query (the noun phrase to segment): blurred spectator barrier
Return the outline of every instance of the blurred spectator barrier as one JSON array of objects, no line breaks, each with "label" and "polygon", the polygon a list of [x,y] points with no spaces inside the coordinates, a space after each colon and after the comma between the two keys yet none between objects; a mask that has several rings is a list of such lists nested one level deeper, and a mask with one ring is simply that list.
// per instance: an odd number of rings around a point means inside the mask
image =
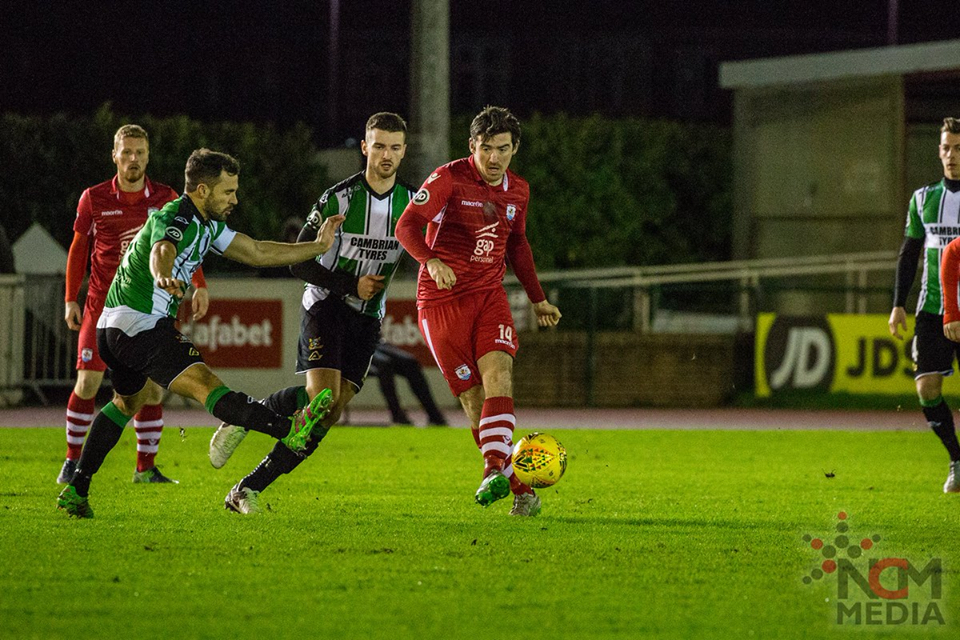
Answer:
[{"label": "blurred spectator barrier", "polygon": [[[594,330],[630,330],[645,333],[733,333],[752,330],[756,314],[765,310],[784,314],[889,312],[897,253],[893,251],[641,267],[624,267],[540,273],[540,280],[549,299],[559,306],[565,317],[560,328]],[[533,328],[537,325],[520,284],[512,275],[505,281],[518,327]]]},{"label": "blurred spectator barrier", "polygon": [[[566,379],[583,393],[582,402],[590,406],[607,402],[596,391],[605,382],[598,378],[598,360],[608,358],[607,354],[638,354],[623,370],[625,376],[631,368],[650,371],[637,338],[675,334],[709,336],[733,343],[734,337],[753,334],[756,315],[763,312],[800,316],[833,313],[889,313],[896,252],[881,252],[646,267],[629,267],[541,273],[541,279],[548,296],[565,314],[556,339],[567,342],[550,346],[556,332],[542,332],[544,354],[571,360]],[[295,281],[271,281],[269,288],[259,279],[227,279],[210,284],[216,304],[196,332],[205,331],[209,342],[216,335],[216,355],[208,344],[209,357],[226,356],[228,348],[250,349],[250,341],[271,339],[269,347],[278,351],[269,361],[259,358],[219,363],[228,382],[258,396],[298,381],[291,371],[299,325],[300,285]],[[44,388],[69,387],[74,383],[77,333],[69,330],[63,319],[63,276],[0,276],[0,402],[17,402],[12,395],[28,390],[45,403]],[[397,281],[392,288],[390,321],[384,323],[384,338],[417,354],[413,281]],[[537,326],[523,290],[512,276],[506,282],[518,330]],[[520,340],[529,356],[535,355],[535,342],[530,335]],[[717,355],[742,351],[725,345],[711,345]],[[435,376],[429,357],[422,361],[433,386]],[[543,362],[531,356],[530,361],[545,376]],[[264,316],[246,319],[247,310]],[[526,366],[522,356],[516,366]],[[627,397],[617,402],[637,402]],[[269,334],[263,327],[270,320]]]},{"label": "blurred spectator barrier", "polygon": [[[543,273],[539,276],[548,298],[560,307],[564,317],[557,331],[521,335],[521,357],[517,359],[515,376],[516,396],[519,400],[561,406],[596,406],[677,405],[681,403],[716,406],[736,392],[753,386],[753,337],[757,313],[775,312],[785,316],[805,316],[829,313],[889,313],[896,251],[695,264],[611,268]],[[537,321],[516,278],[508,278],[507,285],[517,328],[534,330]],[[664,393],[664,388],[677,390],[677,394]]]},{"label": "blurred spectator barrier", "polygon": [[16,405],[21,400],[24,377],[24,324],[25,320],[24,307],[24,275],[0,275],[0,406]]}]

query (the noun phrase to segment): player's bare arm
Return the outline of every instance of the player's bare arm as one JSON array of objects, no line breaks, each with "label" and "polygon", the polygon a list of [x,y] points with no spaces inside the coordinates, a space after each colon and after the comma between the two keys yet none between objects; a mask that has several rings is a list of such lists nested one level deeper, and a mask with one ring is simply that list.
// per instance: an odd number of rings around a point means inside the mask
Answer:
[{"label": "player's bare arm", "polygon": [[198,287],[194,289],[191,301],[192,314],[192,318],[195,322],[201,320],[206,314],[209,309],[209,293],[207,287]]},{"label": "player's bare arm", "polygon": [[900,334],[900,328],[906,333],[907,328],[906,319],[906,311],[904,307],[893,307],[888,323],[889,330],[892,336],[902,341],[904,336]]},{"label": "player's bare arm", "polygon": [[432,258],[425,263],[429,274],[440,290],[451,290],[456,283],[456,275],[453,270],[438,258]]},{"label": "player's bare arm", "polygon": [[333,244],[336,232],[344,220],[344,215],[336,215],[326,219],[318,230],[315,241],[300,243],[286,243],[255,240],[242,233],[237,234],[223,255],[232,260],[256,267],[285,266],[312,259],[326,252]]},{"label": "player's bare arm", "polygon": [[538,326],[543,327],[550,327],[557,326],[562,315],[557,307],[546,300],[533,304],[534,311],[537,316]]},{"label": "player's bare arm", "polygon": [[75,301],[65,302],[65,314],[64,318],[69,329],[76,331],[80,330],[82,318],[82,313],[79,304]]},{"label": "player's bare arm", "polygon": [[178,250],[174,244],[166,240],[160,240],[153,245],[150,256],[150,271],[154,278],[155,286],[165,291],[176,298],[182,298],[187,288],[186,283],[172,276],[173,267]]},{"label": "player's bare arm", "polygon": [[386,276],[371,274],[362,276],[359,278],[357,286],[357,296],[364,300],[369,300],[382,291],[385,286],[383,282]]},{"label": "player's bare arm", "polygon": [[944,324],[944,334],[947,339],[956,342],[960,342],[960,321],[955,321]]}]

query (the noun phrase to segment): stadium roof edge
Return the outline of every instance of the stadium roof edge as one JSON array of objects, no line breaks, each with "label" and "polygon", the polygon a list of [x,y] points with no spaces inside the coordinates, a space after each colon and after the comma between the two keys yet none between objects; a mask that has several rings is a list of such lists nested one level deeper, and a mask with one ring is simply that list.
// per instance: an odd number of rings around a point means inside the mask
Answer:
[{"label": "stadium roof edge", "polygon": [[916,73],[960,68],[960,39],[936,42],[865,49],[721,63],[719,73],[720,87],[726,89],[757,88],[780,85]]}]

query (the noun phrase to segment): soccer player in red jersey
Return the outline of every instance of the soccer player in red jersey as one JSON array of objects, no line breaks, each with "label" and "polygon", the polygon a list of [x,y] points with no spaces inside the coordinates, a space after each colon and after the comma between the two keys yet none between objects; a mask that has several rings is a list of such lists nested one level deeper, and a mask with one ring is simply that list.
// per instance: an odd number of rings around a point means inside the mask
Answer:
[{"label": "soccer player in red jersey", "polygon": [[529,184],[507,168],[520,145],[520,122],[505,108],[489,106],[474,118],[470,130],[469,147],[472,155],[440,167],[430,175],[397,223],[396,236],[407,250],[421,265],[418,281],[418,325],[453,394],[458,397],[472,424],[473,437],[484,458],[483,479],[474,499],[484,507],[514,492],[512,515],[535,516],[541,508],[540,498],[514,475],[510,459],[515,421],[512,393],[512,365],[518,346],[510,308],[502,283],[507,259],[530,299],[540,326],[556,326],[562,316],[558,308],[547,301],[537,278],[532,252],[525,234]]},{"label": "soccer player in red jersey", "polygon": [[[145,173],[149,158],[149,140],[147,132],[136,124],[126,124],[115,133],[111,157],[118,170],[115,177],[85,190],[81,196],[74,225],[75,234],[68,255],[65,300],[65,320],[69,328],[79,332],[77,368],[77,381],[68,401],[66,416],[67,455],[57,480],[61,485],[70,483],[95,411],[95,397],[101,385],[106,368],[97,351],[96,326],[103,309],[105,298],[122,256],[130,242],[151,214],[179,196],[170,186],[148,180]],[[135,417],[134,424],[137,437],[137,467],[133,477],[133,482],[174,483],[161,473],[154,462],[162,432],[162,404],[144,406]],[[202,318],[208,308],[209,298],[202,272],[198,271],[193,280],[195,290],[192,305],[195,320]],[[77,299],[86,268],[88,254],[90,258],[90,273],[87,296],[82,314]]]}]

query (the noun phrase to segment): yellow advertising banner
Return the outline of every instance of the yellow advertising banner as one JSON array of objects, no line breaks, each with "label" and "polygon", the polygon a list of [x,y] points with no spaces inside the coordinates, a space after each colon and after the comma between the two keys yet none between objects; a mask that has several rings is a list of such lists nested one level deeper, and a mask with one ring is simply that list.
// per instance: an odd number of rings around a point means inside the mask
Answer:
[{"label": "yellow advertising banner", "polygon": [[889,335],[887,316],[876,314],[830,314],[823,316],[788,316],[765,313],[757,316],[755,351],[756,396],[768,397],[781,391],[794,390],[819,390],[825,393],[842,392],[858,394],[915,394],[914,369],[911,354],[914,318],[907,316],[908,327],[901,341]]}]

